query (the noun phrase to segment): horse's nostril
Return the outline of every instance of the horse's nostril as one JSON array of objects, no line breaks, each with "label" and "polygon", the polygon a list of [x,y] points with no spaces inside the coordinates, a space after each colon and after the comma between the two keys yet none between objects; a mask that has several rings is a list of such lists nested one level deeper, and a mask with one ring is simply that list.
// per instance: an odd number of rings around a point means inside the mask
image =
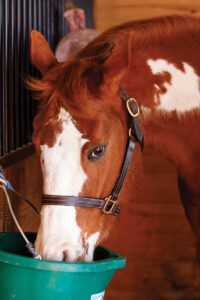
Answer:
[{"label": "horse's nostril", "polygon": [[69,251],[65,250],[67,251],[63,251],[63,261],[68,262],[68,254],[67,256],[68,253],[67,252]]},{"label": "horse's nostril", "polygon": [[71,250],[72,251],[66,250],[64,251],[63,252],[63,261],[68,262],[73,262],[77,261],[77,259],[76,252]]},{"label": "horse's nostril", "polygon": [[66,251],[63,251],[63,261],[68,262],[83,262],[85,260],[85,256],[84,253],[83,253],[79,251],[73,250],[75,251],[71,250],[72,251],[68,250],[64,250]]}]

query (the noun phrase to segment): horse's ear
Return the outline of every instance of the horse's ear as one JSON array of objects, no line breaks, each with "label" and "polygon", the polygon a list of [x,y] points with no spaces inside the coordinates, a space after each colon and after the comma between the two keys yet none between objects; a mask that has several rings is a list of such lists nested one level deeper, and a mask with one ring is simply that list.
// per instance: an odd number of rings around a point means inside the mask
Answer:
[{"label": "horse's ear", "polygon": [[31,33],[31,60],[33,64],[34,65],[38,68],[43,75],[54,65],[57,63],[57,60],[55,56],[49,46],[48,43],[41,33],[35,30],[32,30]]},{"label": "horse's ear", "polygon": [[104,82],[110,82],[114,80],[115,83],[116,81],[117,80],[121,80],[122,76],[124,75],[128,68],[132,58],[133,45],[132,40],[133,42],[133,33],[131,32],[121,41],[119,45],[116,46],[109,58],[105,61],[104,66]]}]

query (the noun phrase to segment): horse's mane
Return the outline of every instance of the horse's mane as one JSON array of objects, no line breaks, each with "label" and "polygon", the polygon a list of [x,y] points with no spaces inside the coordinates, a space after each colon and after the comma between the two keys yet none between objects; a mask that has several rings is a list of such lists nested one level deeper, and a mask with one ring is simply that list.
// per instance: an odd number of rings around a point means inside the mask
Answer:
[{"label": "horse's mane", "polygon": [[29,87],[35,91],[39,92],[38,98],[43,98],[46,104],[52,101],[52,94],[61,93],[70,100],[74,100],[74,96],[80,89],[84,87],[93,94],[98,93],[99,87],[103,81],[104,63],[114,50],[116,48],[127,39],[130,32],[133,32],[132,39],[134,50],[144,48],[157,42],[161,43],[163,39],[175,39],[178,37],[184,36],[188,33],[194,34],[198,31],[199,33],[200,21],[198,18],[177,16],[167,16],[169,17],[154,18],[156,19],[129,22],[112,28],[103,33],[90,43],[74,57],[63,63],[59,63],[52,67],[49,73],[45,75],[42,80],[37,80],[33,79],[28,82]]}]

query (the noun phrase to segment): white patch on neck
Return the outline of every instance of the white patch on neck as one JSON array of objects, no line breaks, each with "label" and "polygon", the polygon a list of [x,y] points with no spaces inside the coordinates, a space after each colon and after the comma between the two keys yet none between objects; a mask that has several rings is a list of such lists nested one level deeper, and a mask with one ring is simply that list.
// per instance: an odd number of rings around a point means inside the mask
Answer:
[{"label": "white patch on neck", "polygon": [[146,117],[150,115],[151,111],[151,109],[145,106],[141,105],[140,109],[144,117]]},{"label": "white patch on neck", "polygon": [[[175,110],[180,113],[183,113],[191,110],[200,107],[200,95],[199,82],[200,84],[199,78],[195,72],[192,66],[183,62],[184,72],[177,68],[172,64],[163,59],[159,59],[155,60],[149,59],[147,62],[151,69],[153,74],[161,74],[167,71],[171,76],[171,81],[169,84],[168,82],[164,83],[164,87],[168,90],[163,94],[155,95],[155,102],[156,104],[159,96],[159,105],[155,108],[158,110],[165,111],[169,112]],[[155,85],[155,86],[158,91],[158,85]]]},{"label": "white patch on neck", "polygon": [[87,253],[85,257],[85,262],[89,262],[93,260],[93,255],[96,243],[97,243],[100,233],[98,232],[97,232],[93,234],[87,239],[86,238],[87,233],[85,236],[85,244],[87,248]]},{"label": "white patch on neck", "polygon": [[[62,133],[58,135],[56,142],[53,147],[49,147],[46,145],[41,145],[41,162],[44,181],[44,194],[53,195],[59,195],[78,196],[82,189],[87,177],[81,165],[81,152],[82,146],[88,141],[82,138],[82,134],[78,131],[73,122],[69,113],[62,108],[59,115],[59,119],[62,120],[62,125],[63,129]],[[36,251],[41,255],[43,259],[54,260],[58,261],[63,260],[63,252],[67,251],[69,255],[68,261],[74,261],[83,254],[84,249],[83,248],[81,236],[81,230],[76,222],[76,209],[72,207],[46,205],[42,207],[41,216],[41,222],[35,245],[36,247]]]}]

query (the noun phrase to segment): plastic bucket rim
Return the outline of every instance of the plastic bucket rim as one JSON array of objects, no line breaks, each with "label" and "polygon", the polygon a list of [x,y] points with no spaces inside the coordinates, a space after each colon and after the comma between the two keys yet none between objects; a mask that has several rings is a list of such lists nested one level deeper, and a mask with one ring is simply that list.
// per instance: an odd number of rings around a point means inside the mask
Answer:
[{"label": "plastic bucket rim", "polygon": [[[117,269],[125,267],[126,263],[126,259],[122,254],[118,254],[104,246],[98,246],[100,247],[108,252],[112,253],[118,257],[108,258],[101,260],[90,262],[72,262],[74,263],[66,262],[61,262],[45,260],[37,260],[30,257],[26,257],[22,255],[11,253],[0,249],[0,262],[9,264],[14,265],[18,267],[48,271],[57,272],[87,272],[100,272],[109,270],[113,269]],[[2,233],[5,234],[10,234],[8,233]],[[2,234],[0,232],[0,237]],[[14,234],[19,234],[18,232]]]}]

